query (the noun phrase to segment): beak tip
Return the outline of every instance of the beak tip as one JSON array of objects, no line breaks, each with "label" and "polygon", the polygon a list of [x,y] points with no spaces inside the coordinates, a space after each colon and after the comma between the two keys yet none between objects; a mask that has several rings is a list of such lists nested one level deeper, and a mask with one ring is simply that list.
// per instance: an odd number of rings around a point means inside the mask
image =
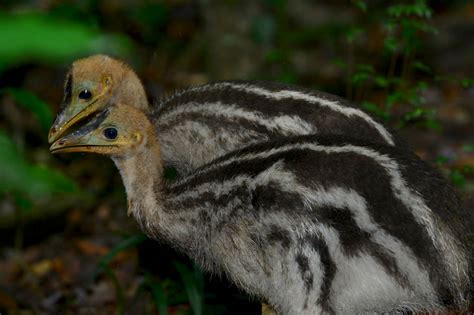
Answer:
[{"label": "beak tip", "polygon": [[48,143],[51,144],[57,139],[57,134],[58,136],[57,131],[58,131],[54,125],[50,130],[48,134]]},{"label": "beak tip", "polygon": [[50,130],[48,134],[48,143],[51,144],[52,144],[60,138],[64,133],[63,128],[59,128],[55,125],[53,125]]},{"label": "beak tip", "polygon": [[50,145],[52,146],[49,147],[49,151],[53,154],[57,153],[56,150],[59,149],[64,146],[65,142],[62,138],[61,140],[56,141]]},{"label": "beak tip", "polygon": [[54,144],[50,146],[49,149],[50,153],[54,154],[56,152],[54,152],[56,148],[55,144]]}]

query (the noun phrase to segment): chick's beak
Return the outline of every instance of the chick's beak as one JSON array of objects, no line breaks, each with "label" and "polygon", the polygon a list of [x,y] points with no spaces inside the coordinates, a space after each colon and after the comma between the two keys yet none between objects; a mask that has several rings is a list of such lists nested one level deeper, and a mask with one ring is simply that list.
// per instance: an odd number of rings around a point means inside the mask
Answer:
[{"label": "chick's beak", "polygon": [[99,100],[100,99],[96,99],[88,104],[78,104],[72,103],[66,106],[63,111],[59,113],[55,121],[49,131],[48,138],[49,143],[53,143],[68,132],[73,125],[74,125],[79,121],[84,119],[102,109],[103,105]]},{"label": "chick's beak", "polygon": [[104,110],[98,114],[85,125],[73,132],[54,141],[50,148],[50,153],[75,152],[100,153],[105,154],[110,152],[110,148],[116,147],[116,145],[108,142],[98,135],[100,128],[100,126],[109,114],[109,110]]},{"label": "chick's beak", "polygon": [[56,153],[77,152],[86,152],[90,151],[90,146],[87,135],[84,135],[79,132],[74,132],[74,133],[66,136],[55,141],[50,147],[50,152],[54,154]]},{"label": "chick's beak", "polygon": [[63,152],[68,148],[68,142],[64,139],[59,139],[50,146],[50,152],[54,154],[54,153],[58,153]]},{"label": "chick's beak", "polygon": [[49,131],[48,136],[48,142],[51,143],[57,140],[64,132],[65,123],[64,118],[64,116],[65,118],[64,111],[59,114],[58,115],[55,120]]}]

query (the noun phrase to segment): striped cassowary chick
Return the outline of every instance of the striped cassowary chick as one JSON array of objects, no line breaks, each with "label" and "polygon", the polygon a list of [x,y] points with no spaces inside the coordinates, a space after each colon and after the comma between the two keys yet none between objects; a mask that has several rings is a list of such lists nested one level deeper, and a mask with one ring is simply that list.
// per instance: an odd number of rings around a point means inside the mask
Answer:
[{"label": "striped cassowary chick", "polygon": [[347,101],[332,95],[300,88],[279,83],[238,81],[214,83],[179,91],[155,104],[149,106],[143,87],[135,73],[124,63],[103,55],[98,55],[75,61],[66,79],[62,110],[50,131],[49,138],[51,143],[69,131],[71,127],[79,121],[110,106],[113,102],[124,102],[140,109],[152,108],[153,114],[153,122],[160,140],[162,156],[166,165],[174,165],[180,173],[185,173],[202,165],[221,155],[253,143],[267,141],[278,137],[310,134],[333,135],[343,135],[376,143],[391,145],[400,145],[401,141],[379,122],[368,114]]},{"label": "striped cassowary chick", "polygon": [[387,312],[401,310],[442,310],[450,308],[464,309],[469,296],[469,257],[463,245],[460,207],[458,199],[446,182],[422,161],[393,147],[320,136],[299,136],[250,146],[217,159],[172,183],[164,182],[160,143],[154,126],[147,115],[132,107],[119,105],[110,107],[85,126],[53,143],[51,152],[91,152],[109,155],[120,170],[129,201],[129,210],[144,231],[153,238],[167,243],[190,256],[206,270],[227,275],[229,279],[246,291],[271,305],[280,314],[327,314],[336,313]]}]

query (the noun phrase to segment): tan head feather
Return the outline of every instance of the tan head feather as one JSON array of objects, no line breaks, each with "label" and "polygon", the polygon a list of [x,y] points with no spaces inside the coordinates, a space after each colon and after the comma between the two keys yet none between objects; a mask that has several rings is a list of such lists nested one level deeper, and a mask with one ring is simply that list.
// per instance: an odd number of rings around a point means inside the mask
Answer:
[{"label": "tan head feather", "polygon": [[49,137],[50,143],[67,133],[74,124],[83,119],[106,108],[112,104],[119,102],[128,104],[141,110],[147,110],[148,106],[148,101],[143,86],[138,77],[130,67],[123,62],[105,55],[95,55],[90,57],[78,60],[73,63],[71,70],[68,74],[66,80],[62,110],[58,115],[53,125],[50,130]]}]

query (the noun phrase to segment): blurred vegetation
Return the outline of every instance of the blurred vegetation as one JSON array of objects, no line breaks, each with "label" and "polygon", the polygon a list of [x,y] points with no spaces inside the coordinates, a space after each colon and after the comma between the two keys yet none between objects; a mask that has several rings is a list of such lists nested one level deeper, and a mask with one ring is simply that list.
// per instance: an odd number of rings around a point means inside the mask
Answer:
[{"label": "blurred vegetation", "polygon": [[0,67],[7,67],[15,64],[33,61],[54,64],[64,61],[70,61],[73,56],[77,57],[89,53],[107,52],[122,55],[129,51],[131,44],[126,37],[104,34],[86,24],[69,21],[54,15],[48,15],[36,12],[23,12],[0,15],[0,38],[2,38],[2,44],[0,48]]},{"label": "blurred vegetation", "polygon": [[[332,92],[352,100],[403,133],[421,156],[438,164],[466,196],[472,194],[474,157],[473,142],[474,61],[467,41],[473,33],[474,5],[468,1],[365,1],[359,0],[314,2],[309,0],[209,1],[73,1],[3,1],[0,8],[0,234],[4,235],[0,276],[0,310],[22,311],[26,314],[62,312],[80,313],[86,301],[97,301],[89,309],[106,313],[169,314],[219,314],[258,313],[259,305],[235,289],[228,290],[226,283],[208,279],[185,258],[147,243],[148,239],[126,223],[123,188],[114,168],[108,161],[97,167],[96,157],[51,157],[48,151],[47,134],[61,98],[63,77],[70,63],[77,58],[97,53],[104,53],[125,59],[132,64],[142,78],[151,100],[170,90],[220,79],[261,79],[287,82]],[[104,288],[114,291],[112,301],[95,297],[105,295]],[[452,60],[461,60],[461,68]]]}]

